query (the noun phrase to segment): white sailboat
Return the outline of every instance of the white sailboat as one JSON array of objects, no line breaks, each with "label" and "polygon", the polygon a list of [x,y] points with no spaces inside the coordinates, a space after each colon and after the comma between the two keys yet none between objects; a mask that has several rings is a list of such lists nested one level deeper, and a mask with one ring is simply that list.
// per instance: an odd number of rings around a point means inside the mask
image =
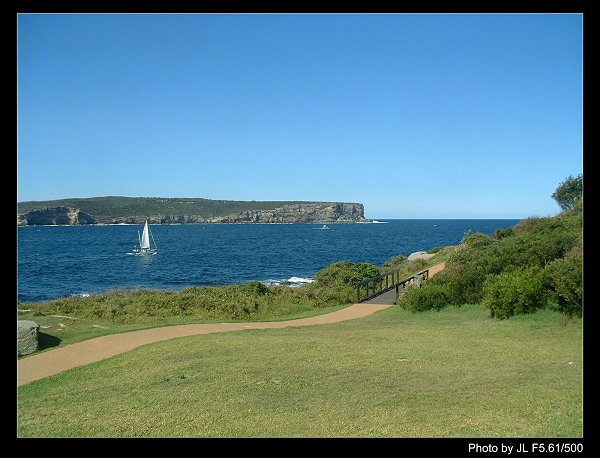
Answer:
[{"label": "white sailboat", "polygon": [[[132,251],[136,254],[148,254],[152,255],[156,254],[157,250],[156,244],[153,237],[148,225],[148,220],[146,219],[143,230],[141,235],[138,230],[139,248],[136,248]],[[154,248],[151,247],[150,238],[154,244]]]}]

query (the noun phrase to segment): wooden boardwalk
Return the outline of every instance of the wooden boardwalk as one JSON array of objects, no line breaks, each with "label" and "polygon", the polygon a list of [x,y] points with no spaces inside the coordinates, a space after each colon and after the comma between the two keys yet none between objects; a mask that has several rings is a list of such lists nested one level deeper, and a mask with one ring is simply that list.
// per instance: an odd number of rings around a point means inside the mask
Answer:
[{"label": "wooden boardwalk", "polygon": [[[395,288],[392,289],[365,301],[361,304],[367,304],[390,305],[394,305],[396,300],[396,292]],[[429,268],[429,278],[438,273],[445,268],[445,263],[440,263]],[[403,293],[403,287],[400,287],[399,295]]]}]

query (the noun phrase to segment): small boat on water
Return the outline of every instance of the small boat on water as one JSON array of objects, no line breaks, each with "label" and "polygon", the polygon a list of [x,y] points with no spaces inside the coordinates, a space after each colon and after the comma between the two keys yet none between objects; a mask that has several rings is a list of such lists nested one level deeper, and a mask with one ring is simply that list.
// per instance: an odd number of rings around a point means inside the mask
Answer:
[{"label": "small boat on water", "polygon": [[[157,247],[152,234],[149,228],[148,224],[148,220],[146,219],[143,230],[141,235],[138,230],[139,248],[134,248],[132,253],[139,255],[147,254],[148,255],[155,255],[157,251]],[[152,239],[153,245],[154,243],[154,248],[151,247],[150,239]]]},{"label": "small boat on water", "polygon": [[326,224],[320,229],[324,230],[328,230],[330,229]]}]

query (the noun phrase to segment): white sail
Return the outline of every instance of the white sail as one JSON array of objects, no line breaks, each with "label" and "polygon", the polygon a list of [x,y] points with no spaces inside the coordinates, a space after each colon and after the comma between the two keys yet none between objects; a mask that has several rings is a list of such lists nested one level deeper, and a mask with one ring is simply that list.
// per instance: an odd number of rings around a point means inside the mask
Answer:
[{"label": "white sail", "polygon": [[142,234],[140,243],[140,247],[142,250],[145,249],[149,249],[150,247],[149,231],[148,224],[148,220],[146,220]]}]

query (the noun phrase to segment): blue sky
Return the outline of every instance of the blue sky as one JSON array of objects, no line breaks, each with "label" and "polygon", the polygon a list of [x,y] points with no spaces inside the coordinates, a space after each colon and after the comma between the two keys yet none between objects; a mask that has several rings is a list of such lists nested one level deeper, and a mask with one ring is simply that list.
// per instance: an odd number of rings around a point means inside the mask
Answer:
[{"label": "blue sky", "polygon": [[560,210],[550,196],[562,179],[582,172],[582,16],[577,14],[435,15],[388,14],[326,15],[299,14],[243,15],[51,15],[18,15],[18,116],[17,189],[19,201],[112,195],[209,198],[239,200],[310,200],[363,202],[369,218],[517,218],[555,214]]}]

